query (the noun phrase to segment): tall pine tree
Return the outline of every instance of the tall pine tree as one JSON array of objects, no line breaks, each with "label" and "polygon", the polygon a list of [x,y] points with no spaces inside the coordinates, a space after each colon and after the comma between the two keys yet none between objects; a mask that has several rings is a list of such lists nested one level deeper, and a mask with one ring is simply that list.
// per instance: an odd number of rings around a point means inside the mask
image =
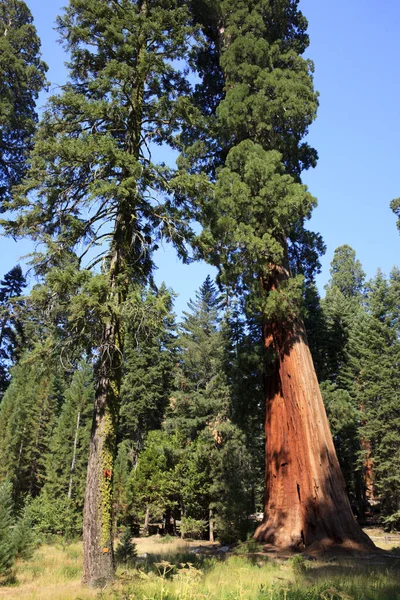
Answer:
[{"label": "tall pine tree", "polygon": [[364,297],[364,274],[360,263],[356,258],[356,253],[349,245],[343,245],[335,250],[330,272],[331,278],[326,288],[326,294],[321,303],[324,320],[324,330],[320,334],[320,347],[324,362],[323,372],[324,378],[321,387],[329,418],[334,435],[335,444],[351,501],[358,514],[363,517],[368,504],[368,500],[372,495],[369,460],[362,461],[360,456],[361,445],[368,446],[368,440],[360,436],[359,424],[363,419],[363,402],[359,400],[360,355],[361,357],[360,331],[365,327],[366,315],[363,303]]},{"label": "tall pine tree", "polygon": [[153,250],[157,239],[163,236],[175,242],[181,249],[185,230],[178,208],[169,198],[171,170],[164,165],[153,162],[150,145],[168,142],[179,127],[184,111],[188,83],[180,60],[186,57],[188,44],[194,42],[185,5],[177,0],[161,0],[155,1],[71,0],[63,15],[58,19],[58,30],[70,54],[69,79],[59,95],[50,99],[37,135],[29,177],[10,208],[19,211],[14,221],[5,225],[10,234],[25,235],[46,244],[46,251],[35,259],[40,272],[69,259],[70,268],[58,273],[59,281],[55,296],[64,292],[65,285],[59,285],[71,272],[75,252],[80,254],[78,262],[89,258],[89,247],[100,251],[91,266],[102,260],[102,274],[94,278],[92,292],[97,284],[102,297],[97,304],[90,298],[74,296],[74,313],[69,314],[69,325],[78,317],[85,331],[93,320],[102,323],[100,338],[92,341],[97,350],[95,409],[90,445],[84,519],[84,580],[91,585],[101,585],[113,578],[112,481],[120,398],[124,336],[124,314],[131,282],[146,283],[151,275]]},{"label": "tall pine tree", "polygon": [[363,407],[363,418],[361,424],[361,435],[369,444],[363,446],[363,458],[370,466],[370,475],[374,493],[374,500],[379,502],[383,521],[390,528],[398,528],[400,524],[400,482],[398,466],[400,457],[400,380],[398,366],[400,354],[400,331],[399,310],[400,302],[399,269],[393,269],[389,280],[380,271],[368,285],[367,305],[368,317],[364,327],[360,328],[361,348],[359,386],[359,402]]}]

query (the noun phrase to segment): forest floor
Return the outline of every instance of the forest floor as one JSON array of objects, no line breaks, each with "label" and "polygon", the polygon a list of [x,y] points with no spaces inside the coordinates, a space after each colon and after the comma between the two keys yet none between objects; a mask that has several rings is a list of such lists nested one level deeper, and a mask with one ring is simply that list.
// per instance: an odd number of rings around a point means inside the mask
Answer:
[{"label": "forest floor", "polygon": [[400,600],[400,558],[394,549],[400,548],[400,535],[390,535],[379,529],[370,529],[366,531],[385,552],[381,555],[359,558],[345,558],[324,560],[306,560],[298,554],[288,559],[267,557],[252,540],[228,551],[208,542],[153,537],[135,540],[138,555],[135,566],[118,566],[116,583],[100,591],[90,590],[81,585],[82,543],[58,543],[39,547],[29,561],[22,561],[17,565],[14,584],[0,587],[0,599],[9,600],[203,600]]}]

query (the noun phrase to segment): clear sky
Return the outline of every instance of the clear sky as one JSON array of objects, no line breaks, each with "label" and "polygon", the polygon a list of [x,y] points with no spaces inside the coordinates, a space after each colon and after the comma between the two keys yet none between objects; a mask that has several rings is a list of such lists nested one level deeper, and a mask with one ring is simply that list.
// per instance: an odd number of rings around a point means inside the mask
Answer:
[{"label": "clear sky", "polygon": [[[373,277],[379,267],[388,274],[394,264],[399,265],[400,236],[396,228],[396,219],[389,206],[390,201],[400,195],[400,106],[400,45],[398,41],[398,24],[400,20],[400,3],[396,0],[334,0],[300,0],[300,6],[308,20],[311,43],[307,55],[315,62],[315,85],[320,94],[320,107],[317,119],[310,129],[309,141],[319,152],[319,161],[316,168],[304,174],[303,179],[319,202],[309,226],[322,234],[328,250],[322,260],[323,270],[317,279],[321,293],[329,277],[329,265],[336,247],[346,243],[354,248],[368,277]],[[48,78],[54,88],[65,80],[66,72],[63,64],[66,58],[53,29],[56,16],[63,4],[58,0],[25,0],[32,11],[41,40],[43,57],[50,67]],[[181,265],[171,249],[157,253],[156,260],[159,268],[156,275],[158,283],[163,280],[179,294],[175,308],[179,314],[209,272],[216,273],[206,264]],[[24,242],[15,242],[2,238],[0,242],[0,276],[13,267],[20,256],[28,252],[30,246]]]}]

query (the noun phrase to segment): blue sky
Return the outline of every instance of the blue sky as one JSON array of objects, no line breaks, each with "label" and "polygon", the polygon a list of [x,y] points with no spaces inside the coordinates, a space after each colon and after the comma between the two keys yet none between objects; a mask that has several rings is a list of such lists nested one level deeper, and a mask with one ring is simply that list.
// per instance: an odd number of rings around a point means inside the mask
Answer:
[{"label": "blue sky", "polygon": [[[400,3],[396,0],[385,0],[384,4],[377,0],[300,0],[300,6],[309,22],[310,46],[307,55],[315,62],[315,86],[320,94],[320,106],[318,116],[310,131],[309,141],[319,152],[319,161],[316,168],[304,174],[303,179],[319,202],[309,226],[322,234],[328,250],[322,261],[323,269],[318,278],[318,285],[321,291],[329,278],[329,265],[335,248],[345,243],[354,247],[368,277],[373,277],[379,267],[388,274],[394,264],[399,265],[400,236],[396,228],[396,219],[389,206],[390,201],[400,195],[400,117],[399,104],[400,94],[398,24],[400,20]],[[62,4],[54,0],[25,0],[32,12],[42,43],[42,56],[50,67],[48,78],[54,88],[64,82],[66,72],[63,64],[66,58],[53,27]],[[158,283],[163,280],[179,294],[175,308],[179,314],[209,272],[216,272],[204,264],[181,265],[171,249],[157,254],[158,270],[156,276]],[[8,271],[30,247],[26,242],[15,242],[1,238],[0,275]]]}]

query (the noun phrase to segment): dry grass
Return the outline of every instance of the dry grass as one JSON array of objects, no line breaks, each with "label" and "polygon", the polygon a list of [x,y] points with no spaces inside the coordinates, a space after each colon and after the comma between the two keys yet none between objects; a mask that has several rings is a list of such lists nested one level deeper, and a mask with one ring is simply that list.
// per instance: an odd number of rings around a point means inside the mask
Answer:
[{"label": "dry grass", "polygon": [[392,533],[386,533],[383,529],[376,527],[368,527],[364,529],[365,533],[372,539],[376,546],[384,550],[392,550],[395,548],[400,548],[400,532]]},{"label": "dry grass", "polygon": [[[59,544],[43,546],[37,550],[31,560],[17,564],[15,586],[0,587],[0,600],[201,600],[296,600],[329,598],[329,600],[400,600],[400,570],[392,565],[375,566],[348,561],[326,563],[313,562],[300,575],[292,561],[275,561],[263,559],[260,555],[246,556],[232,556],[223,561],[203,553],[200,557],[189,553],[191,549],[200,547],[203,552],[212,551],[212,543],[175,539],[166,540],[155,536],[147,539],[136,539],[137,553],[142,556],[139,568],[118,569],[116,583],[102,591],[91,590],[81,585],[82,543],[66,545]],[[399,546],[396,536],[390,536],[385,546]],[[373,530],[373,537],[378,538],[386,537],[381,530]]]},{"label": "dry grass", "polygon": [[214,544],[204,540],[194,540],[169,537],[164,538],[160,536],[152,536],[147,538],[134,538],[133,541],[136,545],[138,554],[149,554],[166,557],[179,553],[183,553],[190,552],[191,549],[196,548],[212,549],[213,547],[217,548],[220,544],[216,543]]},{"label": "dry grass", "polygon": [[31,560],[26,562],[21,561],[17,565],[15,576],[17,581],[15,586],[0,587],[0,597],[9,600],[19,599],[30,600],[76,600],[80,598],[84,600],[96,597],[96,592],[86,589],[80,582],[82,570],[82,545],[78,543],[67,546],[57,545],[43,546],[38,549]]},{"label": "dry grass", "polygon": [[[83,555],[82,542],[68,545],[59,544],[41,546],[35,553],[32,559],[28,561],[20,561],[17,565],[15,573],[16,584],[9,586],[0,586],[0,599],[11,600],[79,600],[115,598],[124,586],[124,580],[118,581],[110,588],[101,592],[89,589],[81,584]],[[169,541],[157,536],[135,539],[138,554],[146,554],[154,556],[158,560],[167,559],[179,554],[188,552],[191,546],[210,546],[210,542],[183,540],[173,538]]]}]

